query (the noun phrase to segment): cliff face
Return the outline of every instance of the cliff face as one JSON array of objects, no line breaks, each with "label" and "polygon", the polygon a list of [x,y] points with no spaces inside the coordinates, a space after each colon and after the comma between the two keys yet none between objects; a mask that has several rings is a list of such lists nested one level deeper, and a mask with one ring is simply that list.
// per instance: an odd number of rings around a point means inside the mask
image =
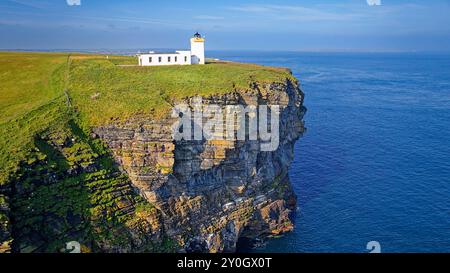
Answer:
[{"label": "cliff face", "polygon": [[[203,105],[214,104],[223,107],[227,105],[254,105],[258,104],[281,105],[280,125],[280,144],[275,151],[261,151],[261,142],[248,140],[174,141],[172,137],[172,126],[176,120],[170,117],[153,120],[136,117],[120,123],[94,128],[92,137],[99,137],[109,146],[121,170],[126,173],[134,186],[145,199],[159,211],[158,224],[166,237],[177,246],[179,251],[223,252],[235,251],[237,241],[241,238],[253,238],[290,231],[293,227],[291,217],[296,207],[296,198],[289,181],[288,170],[293,157],[294,144],[305,131],[303,119],[306,110],[303,106],[303,94],[295,82],[288,80],[283,84],[277,83],[261,85],[255,82],[249,92],[236,90],[224,95],[203,98]],[[184,100],[187,104],[192,106],[192,98]]]}]

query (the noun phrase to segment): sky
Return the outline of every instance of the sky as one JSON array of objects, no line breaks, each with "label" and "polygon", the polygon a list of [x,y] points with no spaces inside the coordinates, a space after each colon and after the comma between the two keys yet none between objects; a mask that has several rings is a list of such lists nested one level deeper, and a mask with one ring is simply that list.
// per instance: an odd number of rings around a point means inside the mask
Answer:
[{"label": "sky", "polygon": [[0,49],[141,49],[156,48],[185,49],[189,47],[189,39],[197,30],[206,37],[207,50],[276,50],[299,51],[441,51],[450,52],[450,0],[279,0],[255,1],[231,0],[149,0],[145,1],[131,0],[0,0]]}]

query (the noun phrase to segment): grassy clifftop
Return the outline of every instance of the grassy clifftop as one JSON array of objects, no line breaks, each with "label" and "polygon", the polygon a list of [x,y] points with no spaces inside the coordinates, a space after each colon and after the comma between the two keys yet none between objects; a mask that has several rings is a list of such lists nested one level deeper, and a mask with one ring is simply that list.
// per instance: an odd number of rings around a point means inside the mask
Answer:
[{"label": "grassy clifftop", "polygon": [[112,120],[123,119],[138,113],[151,116],[158,115],[170,110],[170,103],[187,96],[221,94],[237,89],[248,89],[253,82],[283,82],[292,76],[287,69],[228,62],[214,62],[201,66],[146,67],[128,66],[138,62],[132,57],[58,53],[0,53],[0,125],[0,183],[7,181],[7,174],[16,169],[19,161],[25,159],[27,154],[34,149],[33,142],[35,136],[51,127],[59,128],[75,117],[83,128],[107,123]]},{"label": "grassy clifftop", "polygon": [[123,67],[115,65],[115,63],[136,63],[135,58],[110,60],[105,58],[89,59],[75,57],[71,59],[69,91],[75,105],[89,122],[93,125],[103,124],[112,118],[123,118],[136,113],[158,115],[171,109],[170,103],[186,96],[219,94],[229,92],[235,89],[244,89],[249,88],[251,82],[276,82],[285,81],[286,77],[291,77],[288,70],[279,68],[266,67],[248,64],[217,62],[210,63],[203,66],[176,66],[154,67]]}]

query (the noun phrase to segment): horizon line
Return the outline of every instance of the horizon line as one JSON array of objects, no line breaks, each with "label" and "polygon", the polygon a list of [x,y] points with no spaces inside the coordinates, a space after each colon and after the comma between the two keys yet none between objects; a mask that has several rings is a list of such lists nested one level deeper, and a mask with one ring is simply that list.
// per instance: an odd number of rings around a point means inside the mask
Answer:
[{"label": "horizon line", "polygon": [[[277,49],[273,50],[267,49],[207,49],[206,52],[222,51],[225,52],[279,52],[302,53],[450,53],[450,50],[377,50],[355,49],[300,49],[296,50],[292,49]],[[139,51],[150,50],[158,50],[162,49],[167,50],[171,50],[174,48],[35,48],[31,49],[23,48],[0,48],[0,52],[50,52],[59,53],[70,52],[77,53],[75,52],[86,53],[100,53],[103,51],[112,51],[104,53],[121,53],[119,51],[132,51],[138,53]]]}]

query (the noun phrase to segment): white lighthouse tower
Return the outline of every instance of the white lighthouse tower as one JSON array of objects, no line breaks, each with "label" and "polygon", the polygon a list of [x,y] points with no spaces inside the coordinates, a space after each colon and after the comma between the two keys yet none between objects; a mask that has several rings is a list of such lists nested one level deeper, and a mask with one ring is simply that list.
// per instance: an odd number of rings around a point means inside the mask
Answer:
[{"label": "white lighthouse tower", "polygon": [[204,65],[206,60],[205,59],[205,46],[204,48],[205,39],[197,32],[191,39],[191,51],[182,50],[178,50],[174,52],[159,52],[151,51],[145,54],[137,54],[138,60],[140,66],[156,66],[179,65],[184,65],[199,64]]},{"label": "white lighthouse tower", "polygon": [[204,45],[205,43],[205,39],[197,32],[191,39],[191,63],[194,64],[205,64],[205,49]]}]

